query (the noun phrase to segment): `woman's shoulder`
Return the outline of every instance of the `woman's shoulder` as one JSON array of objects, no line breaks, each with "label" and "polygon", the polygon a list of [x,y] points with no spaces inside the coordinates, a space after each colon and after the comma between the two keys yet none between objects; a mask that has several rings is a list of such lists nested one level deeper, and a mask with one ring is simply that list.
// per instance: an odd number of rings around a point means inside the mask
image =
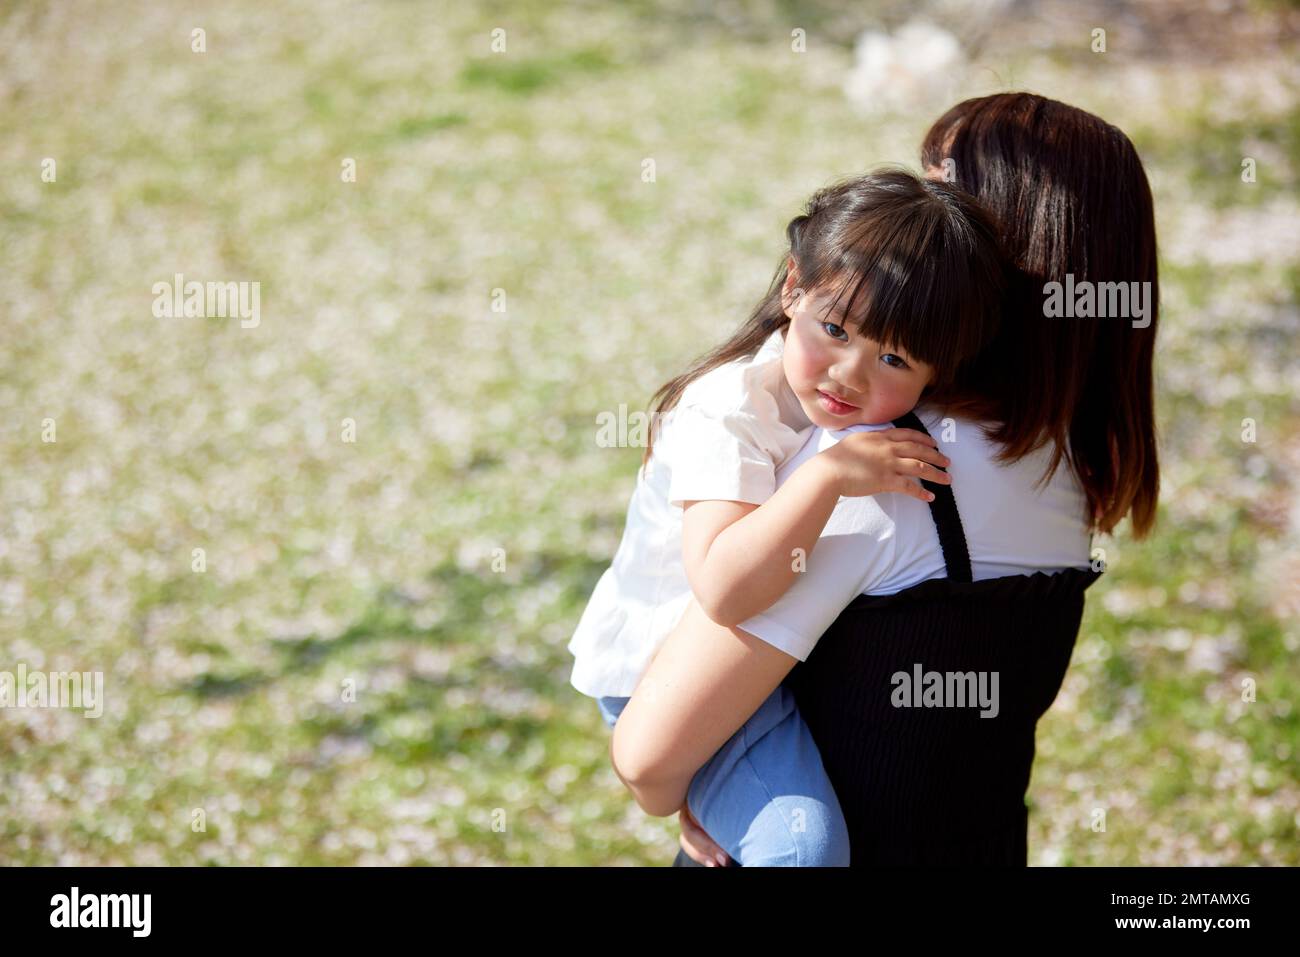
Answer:
[{"label": "woman's shoulder", "polygon": [[[921,405],[915,411],[929,432],[954,462],[960,461],[966,466],[968,477],[983,474],[996,475],[999,483],[1016,485],[1025,477],[1043,475],[1056,453],[1056,443],[1048,437],[1039,447],[1016,459],[1009,461],[1001,458],[1002,444],[993,436],[1000,422],[950,413],[942,409]],[[1082,487],[1069,464],[1068,457],[1062,456],[1051,480],[1053,484],[1075,487],[1082,493]]]},{"label": "woman's shoulder", "polygon": [[1022,568],[1077,567],[1087,562],[1091,536],[1085,492],[1067,457],[1062,456],[1053,471],[1047,475],[1057,448],[1050,438],[1034,451],[1010,462],[999,458],[1002,446],[988,434],[999,423],[917,409],[917,413],[952,463],[953,491],[974,559],[981,559],[991,567],[1009,566]]},{"label": "woman's shoulder", "polygon": [[986,444],[991,444],[988,434],[1000,424],[996,421],[974,418],[967,415],[952,413],[940,407],[921,404],[914,411],[932,435],[943,440],[940,436],[946,436],[946,441],[951,442],[956,441],[959,436],[968,436]]}]

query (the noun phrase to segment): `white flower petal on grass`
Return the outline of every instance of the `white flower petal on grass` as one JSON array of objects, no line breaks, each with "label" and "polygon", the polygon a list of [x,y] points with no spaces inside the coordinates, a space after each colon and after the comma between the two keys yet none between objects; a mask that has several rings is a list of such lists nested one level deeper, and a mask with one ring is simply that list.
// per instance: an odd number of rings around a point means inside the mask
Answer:
[{"label": "white flower petal on grass", "polygon": [[961,45],[953,34],[927,21],[918,19],[908,22],[893,35],[879,30],[868,30],[858,36],[854,49],[854,65],[844,80],[843,89],[850,102],[866,112],[899,109],[914,105],[949,85],[964,63]]}]

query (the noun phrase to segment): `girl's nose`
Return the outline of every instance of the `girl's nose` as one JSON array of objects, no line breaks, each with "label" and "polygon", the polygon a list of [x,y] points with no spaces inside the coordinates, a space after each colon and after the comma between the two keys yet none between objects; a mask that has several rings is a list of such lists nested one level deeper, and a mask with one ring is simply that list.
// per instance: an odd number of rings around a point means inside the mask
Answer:
[{"label": "girl's nose", "polygon": [[848,398],[861,398],[868,390],[868,383],[865,376],[861,376],[852,368],[837,368],[829,370],[831,379],[837,384],[840,394]]}]

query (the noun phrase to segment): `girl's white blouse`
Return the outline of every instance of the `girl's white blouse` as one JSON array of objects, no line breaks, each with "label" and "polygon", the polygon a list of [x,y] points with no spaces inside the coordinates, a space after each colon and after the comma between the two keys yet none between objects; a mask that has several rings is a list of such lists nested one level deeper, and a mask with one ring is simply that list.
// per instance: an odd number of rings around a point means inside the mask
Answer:
[{"label": "girl's white blouse", "polygon": [[639,472],[629,505],[624,532],[612,563],[598,581],[567,648],[575,657],[570,684],[589,697],[630,696],[646,667],[687,606],[692,595],[682,560],[682,501],[727,500],[761,504],[775,492],[777,468],[802,448],[814,428],[785,378],[781,362],[784,340],[781,330],[772,333],[752,358],[737,359],[696,379],[684,391],[677,405],[661,418],[650,460]]}]

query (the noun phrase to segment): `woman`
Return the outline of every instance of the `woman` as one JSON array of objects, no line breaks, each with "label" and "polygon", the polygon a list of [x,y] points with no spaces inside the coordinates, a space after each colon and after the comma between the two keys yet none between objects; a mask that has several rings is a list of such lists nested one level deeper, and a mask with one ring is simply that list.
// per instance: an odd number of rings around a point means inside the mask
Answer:
[{"label": "woman", "polygon": [[[1002,332],[971,368],[963,397],[939,408],[918,407],[919,422],[933,429],[953,462],[951,487],[974,582],[1075,572],[1088,565],[1087,541],[1092,531],[1108,532],[1129,515],[1135,536],[1144,536],[1154,523],[1158,486],[1152,389],[1152,363],[1158,306],[1154,220],[1149,185],[1134,147],[1123,133],[1093,115],[1040,96],[1016,92],[965,101],[946,113],[927,133],[921,155],[930,175],[950,179],[980,199],[999,222],[1005,251],[1024,275],[1008,298]],[[811,647],[855,596],[901,594],[955,567],[943,546],[953,538],[893,496],[841,500],[800,581],[773,608],[733,629],[715,625],[692,604],[643,677],[616,727],[610,752],[616,769],[641,805],[653,815],[682,811],[683,846],[697,861],[718,850],[691,824],[688,797],[696,772],[782,683],[801,660],[817,661]],[[1050,283],[1150,283],[1148,312],[1140,324],[1123,318],[1047,318],[1044,307],[1045,286]],[[831,754],[868,738],[869,728],[822,724],[817,744]],[[1035,688],[1036,708],[1049,705],[1061,675],[1047,667],[1048,686]],[[829,759],[826,767],[841,798],[864,782],[837,775]],[[815,432],[808,447],[817,451],[838,437]],[[885,562],[868,541],[894,544]],[[781,715],[773,715],[773,747],[780,744]],[[844,674],[843,688],[852,694],[856,675]],[[725,848],[737,835],[710,835]],[[1075,581],[1079,603],[1087,581]],[[1057,623],[1077,630],[1077,617]],[[871,615],[858,616],[869,631]]]}]

